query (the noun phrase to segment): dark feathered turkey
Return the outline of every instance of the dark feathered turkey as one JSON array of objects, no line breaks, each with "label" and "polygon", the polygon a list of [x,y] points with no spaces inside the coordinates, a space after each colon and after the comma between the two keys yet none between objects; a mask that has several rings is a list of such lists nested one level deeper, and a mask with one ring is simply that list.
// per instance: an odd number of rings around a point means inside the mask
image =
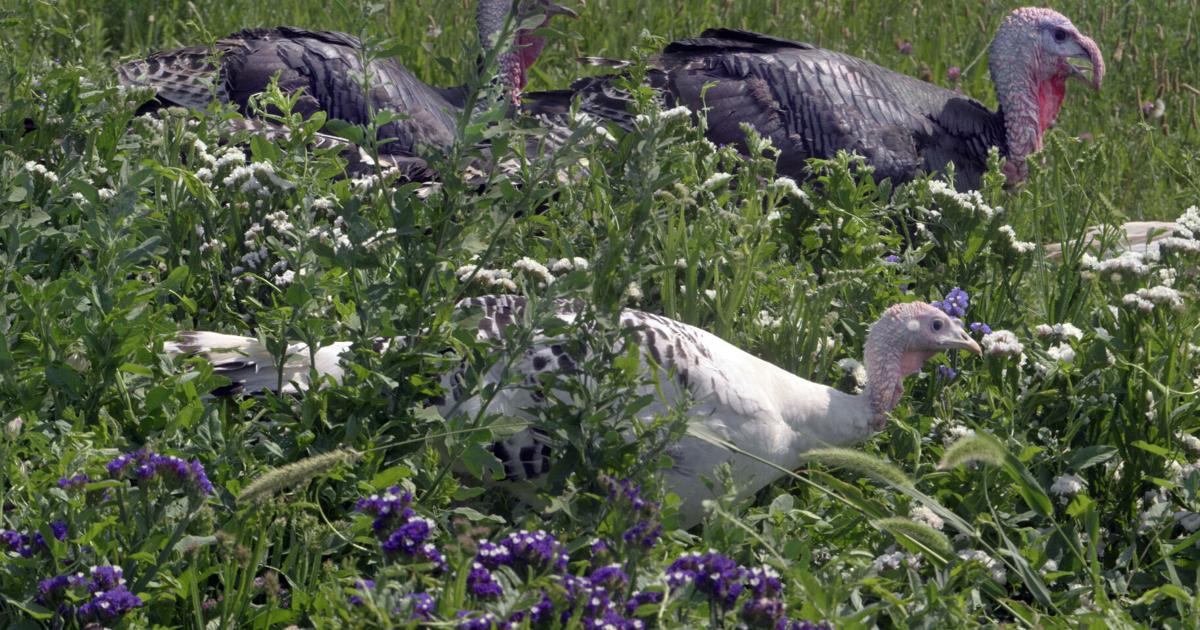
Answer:
[{"label": "dark feathered turkey", "polygon": [[[1019,9],[1008,16],[991,45],[990,65],[1001,107],[994,113],[978,101],[961,94],[879,66],[859,58],[803,43],[733,29],[709,29],[696,38],[673,42],[653,59],[647,81],[662,94],[665,106],[680,104],[698,112],[707,107],[707,135],[713,142],[744,146],[743,123],[772,140],[779,152],[778,169],[782,174],[803,178],[807,158],[830,158],[840,150],[854,151],[868,160],[877,179],[890,178],[895,184],[909,180],[921,172],[942,172],[953,162],[959,188],[977,188],[991,147],[997,147],[1009,159],[1008,172],[1015,181],[1025,177],[1024,157],[1040,148],[1042,134],[1058,113],[1068,76],[1085,76],[1067,61],[1072,58],[1087,58],[1093,66],[1092,82],[1098,89],[1104,68],[1099,49],[1064,17],[1046,9]],[[595,77],[578,80],[569,91],[526,94],[527,109],[542,114],[561,112],[577,99],[582,111],[630,125],[627,96],[612,86],[612,77]]]},{"label": "dark feathered turkey", "polygon": [[[413,155],[419,146],[445,148],[456,138],[456,119],[463,105],[464,88],[437,88],[424,83],[396,59],[373,59],[364,69],[362,43],[349,34],[284,26],[267,29],[247,29],[218,40],[214,47],[196,46],[156,53],[118,67],[120,84],[153,88],[157,96],[148,108],[176,105],[201,110],[214,100],[234,104],[245,114],[250,115],[249,98],[265,90],[275,77],[282,92],[300,95],[293,110],[307,117],[319,112],[356,125],[367,125],[375,112],[386,110],[402,114],[404,119],[391,121],[378,130],[378,138],[390,140],[380,150],[390,154]],[[499,84],[514,95],[525,85],[525,72],[536,59],[544,41],[526,30],[517,32],[516,49],[499,55]],[[490,50],[514,7],[512,0],[479,0],[476,22],[483,47]],[[538,12],[549,18],[556,14],[573,13],[548,0],[528,0],[518,4],[517,20]]]}]

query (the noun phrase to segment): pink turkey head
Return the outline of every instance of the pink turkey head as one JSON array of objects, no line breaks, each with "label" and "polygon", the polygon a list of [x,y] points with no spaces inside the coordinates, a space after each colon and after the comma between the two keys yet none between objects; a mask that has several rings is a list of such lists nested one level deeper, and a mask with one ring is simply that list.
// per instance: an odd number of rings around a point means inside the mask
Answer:
[{"label": "pink turkey head", "polygon": [[919,371],[926,360],[943,351],[964,350],[980,355],[981,348],[965,331],[960,320],[950,317],[940,310],[925,302],[912,302],[890,306],[870,329],[865,345],[865,360],[867,371],[867,390],[873,415],[871,426],[876,431],[883,429],[887,414],[898,403],[903,390],[903,376]]},{"label": "pink turkey head", "polygon": [[[1027,7],[1013,10],[1001,24],[989,49],[989,67],[1005,119],[1010,161],[1021,163],[1010,170],[1010,184],[1013,176],[1023,177],[1025,157],[1041,148],[1043,134],[1054,122],[1062,105],[1068,79],[1077,78],[1089,83],[1095,89],[1099,91],[1105,70],[1104,58],[1095,42],[1083,34],[1064,16],[1050,9]],[[1078,63],[1081,59],[1090,65],[1091,77]]]},{"label": "pink turkey head", "polygon": [[[545,27],[555,15],[578,17],[574,11],[558,4],[553,0],[518,0],[515,4],[516,14],[511,13],[514,8],[514,0],[479,0],[476,18],[481,45],[486,50],[492,50],[510,14],[515,15],[515,23],[519,25],[531,18],[540,16],[544,19],[537,28]],[[515,36],[514,49],[501,54],[498,60],[501,80],[515,101],[527,83],[527,72],[536,61],[545,45],[544,37],[534,35],[532,29],[519,28]]]}]

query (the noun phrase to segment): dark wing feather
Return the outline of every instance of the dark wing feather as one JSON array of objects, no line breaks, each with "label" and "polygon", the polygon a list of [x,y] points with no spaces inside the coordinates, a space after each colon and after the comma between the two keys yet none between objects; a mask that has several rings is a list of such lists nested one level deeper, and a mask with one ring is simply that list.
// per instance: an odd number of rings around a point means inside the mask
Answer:
[{"label": "dark wing feather", "polygon": [[[803,43],[735,29],[709,29],[696,38],[672,42],[654,59],[648,82],[664,94],[664,105],[683,104],[696,111],[707,108],[708,137],[715,142],[745,148],[742,124],[749,124],[778,148],[780,173],[803,178],[807,158],[832,158],[840,149],[858,153],[873,167],[876,179],[891,178],[896,184],[911,179],[921,171],[940,172],[953,161],[962,187],[976,186],[990,146],[1005,148],[1003,117],[962,95],[866,61]],[[582,111],[628,124],[628,96],[612,88],[612,77],[591,77],[571,86]],[[562,94],[547,97],[546,106],[563,108]]]},{"label": "dark wing feather", "polygon": [[[402,65],[391,59],[373,59],[364,72],[360,41],[344,33],[283,27],[244,30],[217,41],[215,48],[194,47],[162,52],[121,65],[117,73],[122,84],[155,87],[160,102],[202,109],[215,96],[218,100],[232,102],[247,114],[250,97],[265,90],[275,77],[284,93],[302,92],[294,110],[308,117],[322,110],[331,118],[362,125],[370,122],[371,111],[389,110],[403,114],[407,118],[388,123],[379,130],[379,137],[396,140],[382,147],[388,153],[411,153],[419,146],[443,147],[451,145],[456,134],[456,107],[444,98],[442,92],[420,81]],[[368,90],[364,90],[360,80],[368,76]]]}]

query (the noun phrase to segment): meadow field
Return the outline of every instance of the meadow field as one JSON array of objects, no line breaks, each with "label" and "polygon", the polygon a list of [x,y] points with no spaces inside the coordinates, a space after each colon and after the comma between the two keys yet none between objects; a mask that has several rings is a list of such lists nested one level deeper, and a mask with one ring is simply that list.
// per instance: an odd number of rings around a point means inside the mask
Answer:
[{"label": "meadow field", "polygon": [[[949,192],[937,180],[878,186],[848,157],[811,163],[814,176],[797,189],[776,177],[771,147],[755,142],[750,158],[709,142],[687,116],[665,115],[646,97],[633,133],[580,120],[553,156],[525,151],[536,129],[485,111],[468,124],[456,149],[430,158],[447,178],[433,191],[375,176],[343,178],[341,157],[305,146],[320,122],[285,117],[293,138],[228,145],[216,130],[231,108],[136,117],[148,94],[116,87],[115,64],[162,48],[203,43],[245,27],[283,25],[349,31],[434,84],[478,83],[473,0],[362,3],[0,0],[0,627],[242,628],[443,627],[481,628],[888,627],[1200,627],[1200,94],[1200,1],[1063,1],[1054,6],[1099,44],[1109,67],[1099,94],[1075,81],[1024,186],[1006,189],[996,163],[978,198]],[[626,334],[614,322],[623,306],[687,321],[803,377],[853,392],[866,329],[890,303],[953,296],[986,352],[939,357],[909,379],[884,432],[847,451],[827,451],[748,501],[715,501],[701,526],[681,529],[676,498],[661,486],[665,444],[687,432],[683,406],[648,427],[637,423],[638,355],[611,350]],[[575,62],[580,54],[642,60],[669,41],[715,25],[752,29],[837,49],[969,94],[995,107],[985,51],[999,20],[1017,3],[996,1],[574,0],[581,19],[556,22],[528,89],[564,88],[574,77],[603,71]],[[553,298],[582,298],[588,313],[556,331],[590,354],[585,379],[559,383],[574,399],[538,412],[558,455],[531,505],[480,480],[504,476],[487,445],[526,426],[522,419],[485,414],[444,418],[424,403],[438,393],[438,375],[467,355],[470,378],[520,356],[534,340],[528,327],[497,349],[475,341],[473,323],[451,316],[458,299],[500,291],[530,296],[536,325],[548,323]],[[357,341],[345,382],[302,395],[210,398],[225,383],[204,360],[168,357],[163,346],[187,329],[259,336],[278,357],[290,342]],[[1177,245],[1154,256],[1091,253],[1081,244],[1088,226],[1146,219],[1179,221]],[[458,175],[485,141],[520,167],[481,186]],[[371,340],[399,335],[410,343],[379,354]],[[1063,257],[1049,261],[1042,246],[1063,241]]]}]

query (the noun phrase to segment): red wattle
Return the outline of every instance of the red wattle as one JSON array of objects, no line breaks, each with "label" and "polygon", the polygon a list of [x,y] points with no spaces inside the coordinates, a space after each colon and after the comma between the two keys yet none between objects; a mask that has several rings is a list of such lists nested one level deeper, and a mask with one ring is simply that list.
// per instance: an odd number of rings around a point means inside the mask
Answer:
[{"label": "red wattle", "polygon": [[1038,103],[1039,137],[1053,124],[1060,110],[1065,94],[1067,77],[1060,74],[1038,84],[1037,99]]}]

